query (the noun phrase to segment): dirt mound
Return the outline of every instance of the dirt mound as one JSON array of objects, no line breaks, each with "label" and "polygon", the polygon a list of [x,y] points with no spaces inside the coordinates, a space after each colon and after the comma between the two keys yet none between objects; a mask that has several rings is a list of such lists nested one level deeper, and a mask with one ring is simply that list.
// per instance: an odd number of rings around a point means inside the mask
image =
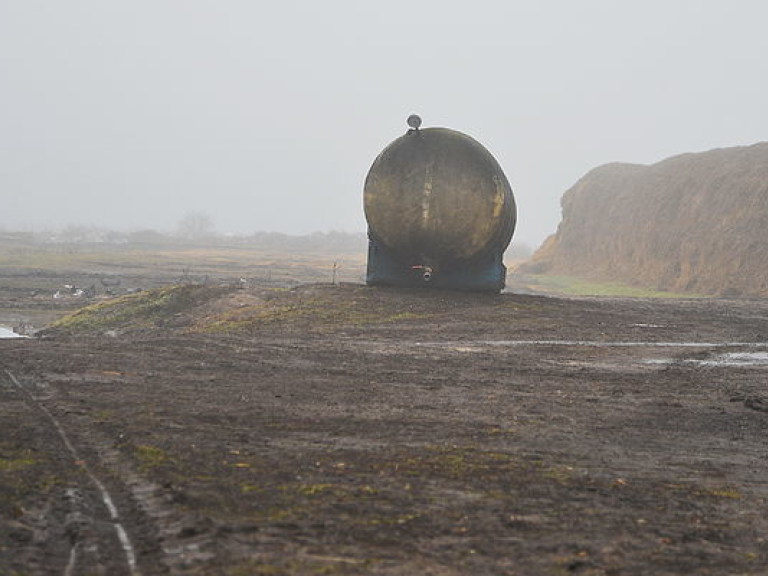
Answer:
[{"label": "dirt mound", "polygon": [[768,243],[768,142],[751,146],[713,150],[708,152],[676,156],[653,165],[608,164],[591,171],[566,192],[562,199],[562,219],[556,234],[548,238],[529,263],[522,266],[519,271],[531,273],[562,274],[605,280],[615,280],[660,290],[733,296],[768,296],[768,252],[763,249]]},{"label": "dirt mound", "polygon": [[189,326],[197,318],[204,315],[204,311],[209,309],[215,301],[236,290],[230,286],[212,286],[188,284],[170,286],[126,295],[117,298],[107,299],[80,309],[59,319],[39,334],[44,335],[63,335],[70,334],[113,335],[165,328],[177,328]]},{"label": "dirt mound", "polygon": [[233,286],[211,286],[195,284],[173,285],[103,301],[80,309],[61,318],[40,334],[50,336],[139,336],[162,332],[168,334],[274,333],[295,330],[312,333],[326,333],[333,331],[357,332],[395,323],[418,324],[440,317],[451,318],[463,312],[480,313],[498,300],[498,295],[419,290],[372,289],[363,284],[308,284],[289,289],[255,288],[243,289]]}]

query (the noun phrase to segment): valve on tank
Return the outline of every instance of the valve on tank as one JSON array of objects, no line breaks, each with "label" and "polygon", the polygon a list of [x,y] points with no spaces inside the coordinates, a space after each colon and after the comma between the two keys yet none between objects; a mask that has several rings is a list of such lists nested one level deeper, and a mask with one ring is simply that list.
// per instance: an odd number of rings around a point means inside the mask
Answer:
[{"label": "valve on tank", "polygon": [[422,278],[424,282],[431,282],[432,278],[433,271],[431,267],[427,266],[419,265],[415,265],[411,267],[414,270],[419,270],[422,274]]}]

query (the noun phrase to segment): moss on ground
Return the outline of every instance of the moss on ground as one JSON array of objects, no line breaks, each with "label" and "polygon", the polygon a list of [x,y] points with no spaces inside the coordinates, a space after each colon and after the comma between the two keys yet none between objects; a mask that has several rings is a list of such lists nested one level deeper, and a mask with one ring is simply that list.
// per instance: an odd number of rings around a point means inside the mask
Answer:
[{"label": "moss on ground", "polygon": [[24,514],[25,504],[29,499],[44,497],[57,487],[65,484],[65,479],[51,472],[51,464],[46,455],[37,451],[26,448],[21,448],[9,442],[0,442],[0,517],[11,518],[18,518]]},{"label": "moss on ground", "polygon": [[705,295],[697,294],[662,291],[616,282],[598,282],[572,276],[554,275],[526,275],[526,284],[532,289],[544,293],[559,294],[575,296],[610,296],[634,298],[663,298],[668,299],[691,298],[705,298]]},{"label": "moss on ground", "polygon": [[173,326],[177,317],[187,316],[185,323],[175,327],[187,332],[209,333],[248,332],[275,325],[295,325],[307,330],[318,331],[345,326],[353,328],[375,324],[414,321],[430,318],[434,314],[373,305],[365,297],[353,298],[345,291],[340,299],[333,288],[313,294],[290,291],[269,291],[266,298],[254,304],[232,305],[224,301],[220,311],[202,310],[203,305],[212,305],[237,290],[229,286],[175,285],[162,288],[124,296],[87,306],[59,319],[46,330],[50,333],[77,334],[102,333],[112,330],[139,330]]},{"label": "moss on ground", "polygon": [[209,333],[247,331],[277,324],[286,325],[300,325],[309,330],[321,331],[325,328],[342,326],[359,327],[373,324],[425,319],[429,314],[370,308],[365,302],[336,302],[328,298],[316,297],[297,301],[286,299],[261,305],[233,309],[222,313],[217,316],[205,319],[196,325],[196,330]]},{"label": "moss on ground", "polygon": [[175,285],[123,296],[91,305],[78,310],[57,320],[47,330],[58,333],[89,333],[128,328],[151,328],[173,319],[175,315],[190,311],[200,305],[233,290],[233,288],[224,286],[214,287],[195,285]]}]

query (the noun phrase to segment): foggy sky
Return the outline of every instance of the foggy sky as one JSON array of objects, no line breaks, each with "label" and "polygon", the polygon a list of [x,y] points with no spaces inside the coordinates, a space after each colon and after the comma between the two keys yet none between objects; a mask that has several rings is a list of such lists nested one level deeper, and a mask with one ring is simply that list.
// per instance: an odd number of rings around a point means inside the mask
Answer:
[{"label": "foggy sky", "polygon": [[519,215],[516,239],[535,245],[555,230],[560,217],[559,196],[590,169],[612,161],[651,163],[676,154],[768,140],[768,33],[768,4],[762,0],[473,0],[303,1],[219,0],[0,0],[0,228],[33,230],[69,224],[88,224],[127,230],[172,230],[187,212],[206,212],[219,232],[277,231],[296,234],[330,230],[365,231],[361,192],[366,173],[380,149],[405,132],[407,115],[420,113],[426,126],[445,126],[465,132],[482,142],[500,162],[515,192]]}]

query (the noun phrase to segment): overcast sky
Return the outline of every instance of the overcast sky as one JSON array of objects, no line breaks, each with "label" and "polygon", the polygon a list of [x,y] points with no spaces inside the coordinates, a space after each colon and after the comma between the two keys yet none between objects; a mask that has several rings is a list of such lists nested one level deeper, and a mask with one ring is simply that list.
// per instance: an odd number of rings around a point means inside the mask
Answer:
[{"label": "overcast sky", "polygon": [[170,232],[189,211],[209,214],[218,232],[278,231],[295,234],[330,230],[365,231],[361,189],[370,164],[385,145],[406,131],[405,117],[418,112],[426,126],[445,126],[465,132],[482,142],[501,163],[515,192],[519,215],[516,239],[535,246],[557,228],[561,194],[592,168],[613,161],[651,163],[676,154],[768,140],[768,3],[763,0],[391,0],[374,2],[363,0],[0,0],[0,229],[34,229],[71,224],[89,224],[127,230],[151,228]]}]

